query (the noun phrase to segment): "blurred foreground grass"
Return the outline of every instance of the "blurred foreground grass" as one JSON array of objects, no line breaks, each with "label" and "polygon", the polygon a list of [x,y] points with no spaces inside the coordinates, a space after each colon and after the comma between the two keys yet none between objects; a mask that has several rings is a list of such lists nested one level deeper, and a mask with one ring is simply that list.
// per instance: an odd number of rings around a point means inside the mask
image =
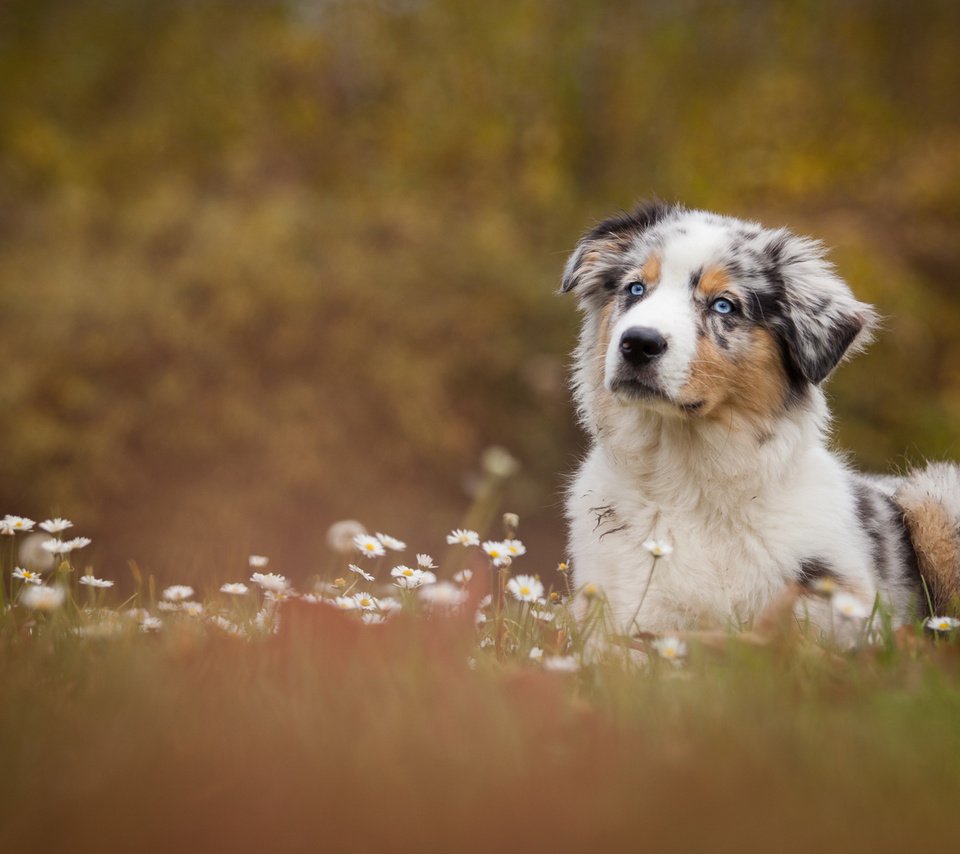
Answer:
[{"label": "blurred foreground grass", "polygon": [[[940,847],[953,835],[960,776],[960,640],[952,622],[933,637],[919,626],[869,633],[865,616],[852,617],[864,643],[847,651],[813,642],[792,617],[792,598],[759,616],[750,635],[690,634],[668,654],[647,638],[626,656],[616,645],[586,653],[582,626],[571,619],[567,590],[552,590],[522,571],[530,557],[519,539],[452,547],[452,567],[470,563],[474,572],[446,579],[412,566],[383,571],[405,544],[380,535],[351,541],[363,564],[340,579],[316,579],[309,593],[296,594],[281,575],[255,571],[248,586],[235,581],[195,602],[193,589],[178,584],[161,592],[146,578],[131,599],[81,580],[65,547],[43,583],[21,570],[3,574],[9,605],[0,609],[0,851],[559,851],[591,849],[669,851],[900,851],[922,844]],[[586,592],[589,609],[601,614],[602,598]],[[446,574],[424,554],[415,563]]]},{"label": "blurred foreground grass", "polygon": [[350,623],[335,611],[292,605],[279,636],[254,644],[202,636],[186,625],[157,636],[69,643],[4,642],[0,662],[0,844],[4,851],[214,850],[489,851],[558,851],[594,848],[655,851],[888,851],[951,846],[960,780],[960,658],[956,644],[921,645],[883,657],[829,658],[808,648],[784,656],[745,647],[718,659],[695,652],[685,670],[662,667],[644,676],[603,665],[561,675],[522,665],[466,667],[476,643],[470,625],[404,620],[373,628]]}]

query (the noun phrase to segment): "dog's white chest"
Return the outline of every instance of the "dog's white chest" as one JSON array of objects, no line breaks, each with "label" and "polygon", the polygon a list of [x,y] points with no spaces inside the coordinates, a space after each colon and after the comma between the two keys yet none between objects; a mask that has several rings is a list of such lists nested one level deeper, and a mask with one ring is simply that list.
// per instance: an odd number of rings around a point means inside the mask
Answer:
[{"label": "dog's white chest", "polygon": [[[612,471],[600,453],[594,453],[585,463],[571,489],[567,506],[571,527],[571,547],[575,585],[596,584],[608,599],[614,619],[622,629],[633,623],[642,630],[657,631],[690,627],[701,624],[729,627],[750,621],[787,582],[802,545],[797,539],[787,507],[772,513],[763,497],[740,499],[725,507],[723,500],[703,501],[678,491],[673,501],[653,501],[620,472]],[[661,558],[644,545],[652,540],[673,549]]]}]

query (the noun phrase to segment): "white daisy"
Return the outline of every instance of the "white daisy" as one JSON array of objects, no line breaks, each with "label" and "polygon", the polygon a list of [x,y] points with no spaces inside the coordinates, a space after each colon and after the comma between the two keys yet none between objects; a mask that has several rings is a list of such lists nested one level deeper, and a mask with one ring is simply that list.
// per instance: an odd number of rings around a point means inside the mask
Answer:
[{"label": "white daisy", "polygon": [[536,619],[542,622],[548,623],[553,621],[555,618],[555,613],[551,611],[539,610],[534,609],[529,613]]},{"label": "white daisy", "polygon": [[73,547],[69,541],[62,541],[58,539],[49,539],[41,543],[41,548],[52,554],[69,554],[73,549]]},{"label": "white daisy", "polygon": [[364,611],[361,615],[361,621],[366,624],[381,624],[386,622],[386,618],[383,614],[372,611]]},{"label": "white daisy", "polygon": [[538,647],[533,647],[530,651],[529,658],[534,661],[540,662],[543,660],[544,654],[543,650]]},{"label": "white daisy", "polygon": [[77,537],[65,542],[65,545],[69,545],[69,549],[70,551],[88,546],[93,541],[89,538],[85,537]]},{"label": "white daisy", "polygon": [[376,537],[385,548],[396,551],[402,551],[406,549],[406,543],[388,535],[377,532]]},{"label": "white daisy", "polygon": [[201,603],[192,601],[183,603],[182,610],[187,616],[194,617],[200,617],[204,611],[204,605]]},{"label": "white daisy", "polygon": [[42,577],[39,573],[20,567],[15,567],[11,574],[13,578],[19,579],[29,584],[38,585],[42,584]]},{"label": "white daisy", "polygon": [[248,558],[248,567],[255,569],[261,569],[265,567],[269,564],[269,558],[261,555],[250,555]]},{"label": "white daisy", "polygon": [[373,610],[377,610],[379,606],[378,600],[369,593],[361,592],[353,595],[353,599],[354,599],[358,609],[366,611]]},{"label": "white daisy", "polygon": [[0,522],[0,533],[5,534],[12,535],[18,532],[29,532],[33,527],[35,522],[29,518],[16,516],[7,514]]},{"label": "white daisy", "polygon": [[416,557],[417,564],[420,569],[427,570],[431,570],[437,568],[433,562],[433,558],[427,554],[417,554]]},{"label": "white daisy", "polygon": [[393,612],[402,609],[402,603],[394,597],[384,597],[378,600],[378,607],[381,612]]},{"label": "white daisy", "polygon": [[54,587],[42,585],[30,585],[24,589],[19,599],[20,603],[33,610],[48,612],[55,610],[63,605],[66,595],[63,587]]},{"label": "white daisy", "polygon": [[284,576],[274,573],[263,573],[255,572],[251,575],[250,580],[265,590],[277,593],[281,593],[287,589],[289,585],[288,581]]},{"label": "white daisy", "polygon": [[169,613],[179,612],[181,609],[181,604],[167,601],[159,601],[156,606],[159,611]]},{"label": "white daisy", "polygon": [[518,539],[507,539],[502,542],[502,545],[506,550],[509,556],[514,557],[522,556],[526,553],[526,549],[523,543]]},{"label": "white daisy", "polygon": [[275,609],[272,610],[265,608],[259,611],[255,616],[253,622],[253,626],[259,631],[269,631],[272,633],[277,633],[279,629],[279,621],[277,617]]},{"label": "white daisy", "polygon": [[673,546],[665,541],[653,539],[649,539],[643,543],[643,547],[655,557],[665,557],[670,555],[673,551]]},{"label": "white daisy", "polygon": [[80,577],[78,583],[95,588],[109,588],[114,586],[114,582],[110,580],[100,579],[88,574]]},{"label": "white daisy", "polygon": [[479,545],[479,534],[475,531],[464,529],[456,529],[449,534],[446,539],[448,544],[453,545],[458,544],[466,547]]},{"label": "white daisy", "polygon": [[249,592],[249,588],[243,583],[237,582],[235,583],[226,583],[221,586],[220,592],[232,595],[244,595]]},{"label": "white daisy", "polygon": [[653,647],[661,658],[672,661],[677,661],[683,659],[687,654],[687,644],[679,638],[674,636],[666,636],[657,639],[652,642]]},{"label": "white daisy", "polygon": [[194,595],[194,589],[186,585],[174,585],[165,589],[162,594],[164,599],[170,602],[181,602],[188,599]]},{"label": "white daisy", "polygon": [[378,538],[367,535],[361,535],[357,534],[353,539],[354,544],[357,549],[366,556],[371,558],[385,555],[385,548]]},{"label": "white daisy", "polygon": [[539,579],[533,576],[525,575],[517,575],[509,580],[506,585],[506,589],[519,601],[534,602],[543,596],[544,588]]},{"label": "white daisy", "polygon": [[848,593],[842,592],[836,592],[832,598],[832,607],[837,614],[845,618],[856,620],[860,620],[865,619],[870,616],[870,609],[861,601],[856,597]]},{"label": "white daisy", "polygon": [[364,570],[355,564],[348,565],[348,569],[352,572],[359,575],[367,581],[372,583],[375,579],[373,575],[364,571]]},{"label": "white daisy", "polygon": [[359,604],[353,596],[337,596],[330,604],[341,610],[356,610],[359,608]]},{"label": "white daisy", "polygon": [[396,579],[395,583],[398,587],[406,589],[414,589],[426,584],[436,583],[436,576],[432,572],[405,566],[396,566],[391,571],[391,575]]},{"label": "white daisy", "polygon": [[925,621],[924,625],[929,629],[940,632],[948,632],[952,631],[960,626],[960,620],[950,617],[930,617]]},{"label": "white daisy", "polygon": [[452,576],[457,583],[464,585],[469,583],[473,576],[473,572],[469,569],[464,569]]},{"label": "white daisy", "polygon": [[151,632],[158,631],[162,628],[163,624],[161,619],[152,616],[148,616],[140,621],[139,626],[140,630],[144,632]]},{"label": "white daisy", "polygon": [[502,566],[509,565],[512,559],[508,547],[505,543],[498,541],[485,541],[482,546],[483,550],[492,560],[495,566]]},{"label": "white daisy", "polygon": [[39,526],[42,530],[52,534],[59,533],[73,526],[73,522],[57,517],[40,523]]}]

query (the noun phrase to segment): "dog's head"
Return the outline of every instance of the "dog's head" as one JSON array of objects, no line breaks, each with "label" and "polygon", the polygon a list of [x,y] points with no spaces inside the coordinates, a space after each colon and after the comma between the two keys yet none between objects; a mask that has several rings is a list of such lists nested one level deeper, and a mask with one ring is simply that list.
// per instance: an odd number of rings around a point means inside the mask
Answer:
[{"label": "dog's head", "polygon": [[577,294],[587,316],[580,360],[590,362],[594,385],[624,402],[633,401],[665,412],[693,418],[719,418],[731,409],[763,417],[777,414],[803,398],[807,390],[823,382],[844,356],[864,346],[877,316],[870,306],[857,301],[824,257],[823,247],[815,241],[741,220],[655,203],[601,223],[581,240],[565,268],[561,290]]}]

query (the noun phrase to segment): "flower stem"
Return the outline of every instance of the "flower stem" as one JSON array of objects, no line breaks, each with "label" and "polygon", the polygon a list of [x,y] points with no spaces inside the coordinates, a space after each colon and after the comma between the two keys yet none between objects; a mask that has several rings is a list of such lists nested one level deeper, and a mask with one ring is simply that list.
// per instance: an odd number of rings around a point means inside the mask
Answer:
[{"label": "flower stem", "polygon": [[653,554],[653,565],[648,576],[640,601],[628,625],[628,630],[632,633],[638,616],[641,610],[650,587],[656,566],[659,559],[659,555]]}]

